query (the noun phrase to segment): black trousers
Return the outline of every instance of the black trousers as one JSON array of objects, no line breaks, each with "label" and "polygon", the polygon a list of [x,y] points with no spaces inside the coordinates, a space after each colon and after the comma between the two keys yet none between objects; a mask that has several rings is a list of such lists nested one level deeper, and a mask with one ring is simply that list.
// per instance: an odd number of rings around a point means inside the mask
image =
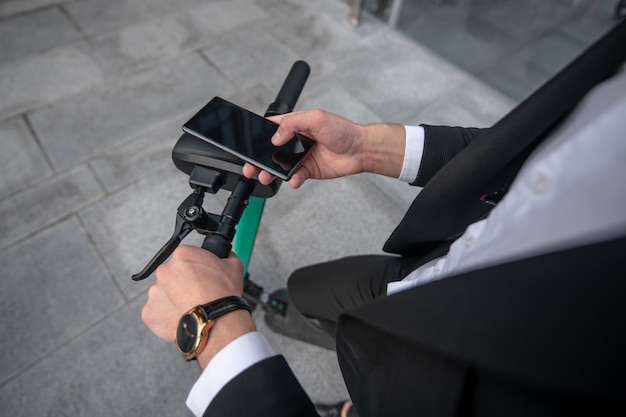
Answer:
[{"label": "black trousers", "polygon": [[333,334],[339,315],[344,312],[382,296],[386,296],[387,284],[402,279],[425,262],[444,255],[448,250],[451,242],[442,242],[435,245],[425,253],[412,256],[382,255],[368,255],[354,256],[304,267],[293,272],[288,281],[288,289],[292,304],[305,316],[319,320],[325,329]]}]

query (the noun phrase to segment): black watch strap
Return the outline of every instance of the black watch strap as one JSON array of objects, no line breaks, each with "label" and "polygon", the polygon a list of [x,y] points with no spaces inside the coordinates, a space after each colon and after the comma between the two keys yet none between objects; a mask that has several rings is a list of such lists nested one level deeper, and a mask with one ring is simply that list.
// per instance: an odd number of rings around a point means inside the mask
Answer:
[{"label": "black watch strap", "polygon": [[252,311],[248,303],[243,297],[235,296],[228,296],[213,301],[203,305],[199,306],[204,312],[207,320],[214,320],[219,317],[234,310],[244,309],[250,312]]}]

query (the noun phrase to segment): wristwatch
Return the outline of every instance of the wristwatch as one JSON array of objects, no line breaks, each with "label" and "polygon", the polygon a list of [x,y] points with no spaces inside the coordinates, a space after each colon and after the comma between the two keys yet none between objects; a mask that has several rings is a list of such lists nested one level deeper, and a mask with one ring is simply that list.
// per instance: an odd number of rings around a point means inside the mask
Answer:
[{"label": "wristwatch", "polygon": [[215,323],[215,319],[234,310],[243,309],[251,311],[249,304],[244,298],[236,296],[227,296],[205,304],[196,306],[183,315],[179,322],[176,334],[176,344],[179,351],[183,358],[187,361],[196,359],[197,355],[201,353],[206,345],[209,332]]}]

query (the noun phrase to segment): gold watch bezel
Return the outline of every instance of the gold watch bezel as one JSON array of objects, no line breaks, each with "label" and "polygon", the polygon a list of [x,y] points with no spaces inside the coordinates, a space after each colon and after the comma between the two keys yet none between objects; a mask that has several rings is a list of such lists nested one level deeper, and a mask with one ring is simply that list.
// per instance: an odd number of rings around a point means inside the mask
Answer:
[{"label": "gold watch bezel", "polygon": [[[208,333],[215,323],[215,320],[209,320],[206,318],[204,310],[200,306],[196,306],[183,315],[179,321],[176,331],[175,337],[177,349],[185,361],[190,361],[196,359],[198,354],[200,354],[204,349],[208,340]],[[192,348],[189,352],[185,352],[180,348],[181,342],[178,338],[178,335],[180,327],[183,323],[185,316],[191,316],[195,320],[198,330]]]}]

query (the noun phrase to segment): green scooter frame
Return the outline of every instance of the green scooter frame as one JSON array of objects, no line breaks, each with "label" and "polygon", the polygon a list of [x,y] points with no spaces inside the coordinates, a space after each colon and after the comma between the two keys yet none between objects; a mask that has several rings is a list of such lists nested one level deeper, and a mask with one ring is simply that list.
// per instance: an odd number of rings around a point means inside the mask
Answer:
[{"label": "green scooter frame", "polygon": [[236,228],[236,234],[233,243],[233,252],[238,256],[242,263],[244,268],[244,277],[246,277],[255,242],[263,212],[266,198],[256,197],[250,197],[248,204]]}]

